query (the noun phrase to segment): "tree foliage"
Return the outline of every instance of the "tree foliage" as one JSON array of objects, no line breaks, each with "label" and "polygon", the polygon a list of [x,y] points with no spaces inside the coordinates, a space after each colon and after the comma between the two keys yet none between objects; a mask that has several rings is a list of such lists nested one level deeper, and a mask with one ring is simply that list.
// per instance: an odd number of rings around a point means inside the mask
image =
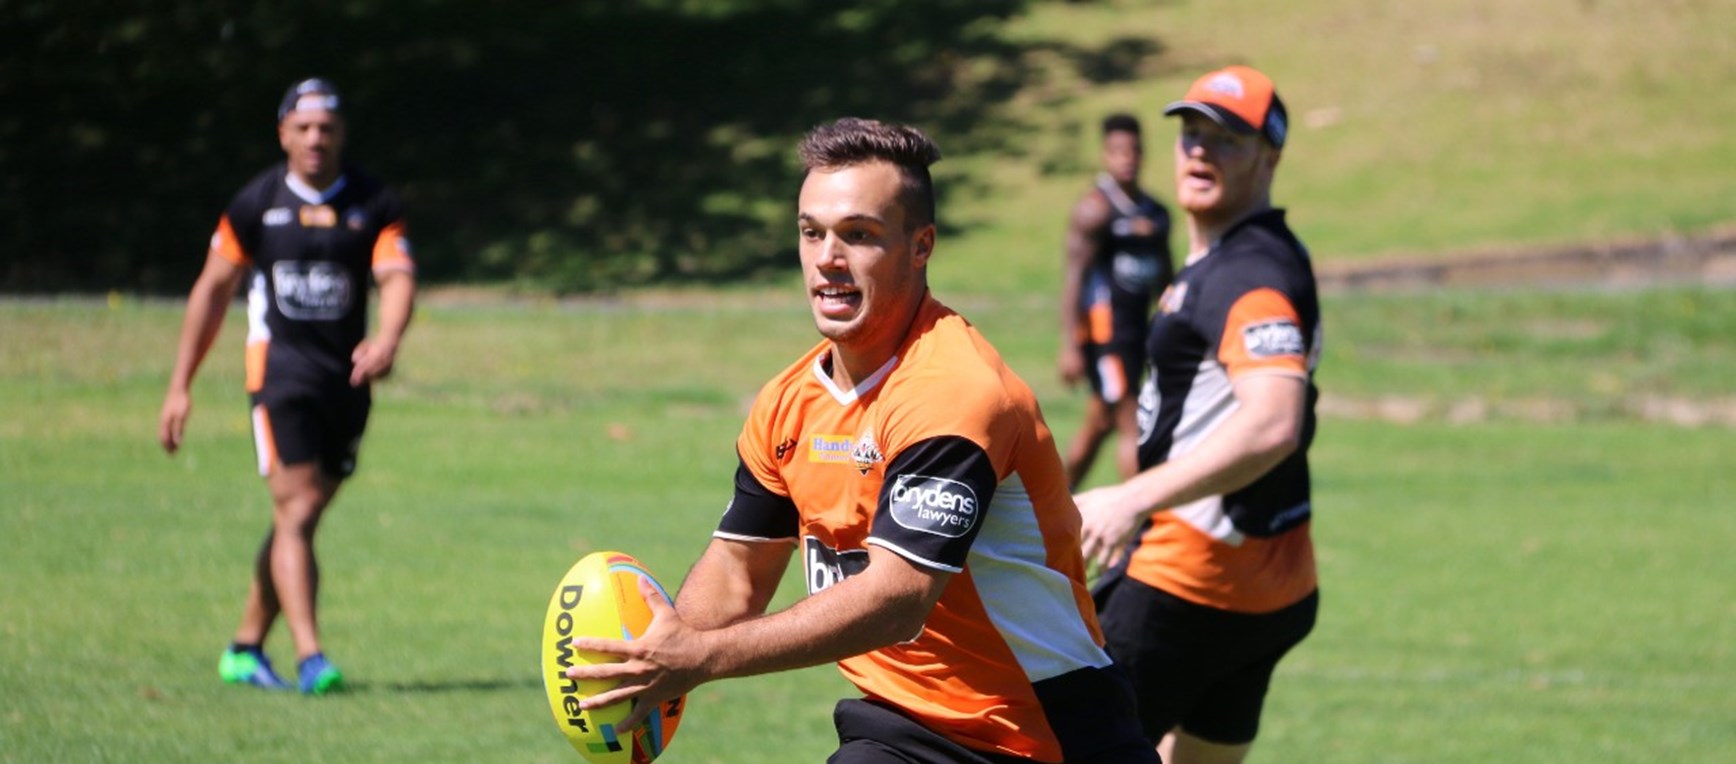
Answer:
[{"label": "tree foliage", "polygon": [[949,138],[949,152],[1014,143],[1020,128],[996,111],[1031,73],[1020,49],[996,36],[998,22],[1021,10],[1024,0],[870,0],[843,5],[777,0],[546,3],[523,0],[252,4],[172,0],[136,5],[0,0],[0,290],[110,288],[180,292],[197,272],[215,216],[240,183],[281,156],[273,134],[276,103],[287,84],[310,75],[328,76],[344,91],[351,136],[347,157],[394,184],[405,197],[422,273],[433,280],[522,280],[568,292],[655,281],[746,279],[791,256],[786,209],[798,179],[792,146],[816,123],[847,115],[910,121]]}]

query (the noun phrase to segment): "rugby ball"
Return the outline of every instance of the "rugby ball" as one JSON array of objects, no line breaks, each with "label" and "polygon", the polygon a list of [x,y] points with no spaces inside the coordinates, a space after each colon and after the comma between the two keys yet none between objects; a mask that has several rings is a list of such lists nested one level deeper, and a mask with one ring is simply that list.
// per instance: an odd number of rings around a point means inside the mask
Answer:
[{"label": "rugby ball", "polygon": [[552,594],[547,607],[542,638],[543,685],[557,725],[575,750],[593,764],[649,764],[665,750],[676,730],[684,708],[685,696],[667,701],[634,730],[623,730],[616,727],[630,712],[630,700],[591,710],[579,709],[581,699],[611,689],[618,682],[568,679],[567,668],[619,660],[616,656],[574,650],[570,643],[576,636],[632,640],[642,636],[652,620],[652,612],[638,589],[640,579],[648,580],[668,602],[673,602],[666,591],[640,562],[625,553],[609,551],[588,554],[570,568]]}]

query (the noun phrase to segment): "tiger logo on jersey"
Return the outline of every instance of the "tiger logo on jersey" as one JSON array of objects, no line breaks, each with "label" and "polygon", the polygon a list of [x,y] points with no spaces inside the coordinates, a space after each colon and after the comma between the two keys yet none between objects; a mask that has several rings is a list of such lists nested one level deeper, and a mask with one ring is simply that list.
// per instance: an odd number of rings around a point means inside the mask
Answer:
[{"label": "tiger logo on jersey", "polygon": [[1167,287],[1160,297],[1158,303],[1160,312],[1166,315],[1175,313],[1181,309],[1187,293],[1187,282],[1178,282]]},{"label": "tiger logo on jersey", "polygon": [[857,440],[851,452],[851,458],[854,465],[861,474],[865,475],[872,469],[874,464],[883,460],[883,456],[874,438],[871,430],[866,430]]}]

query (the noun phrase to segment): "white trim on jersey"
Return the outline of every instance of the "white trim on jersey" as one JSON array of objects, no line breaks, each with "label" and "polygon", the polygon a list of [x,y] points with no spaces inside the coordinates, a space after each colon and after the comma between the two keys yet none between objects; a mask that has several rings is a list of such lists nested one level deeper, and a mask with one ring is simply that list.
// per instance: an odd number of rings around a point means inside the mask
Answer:
[{"label": "white trim on jersey", "polygon": [[870,536],[864,543],[879,546],[895,553],[911,562],[925,567],[956,574],[964,571],[963,567],[948,565],[923,557],[895,543],[879,537]]},{"label": "white trim on jersey", "polygon": [[1031,681],[1036,682],[1086,667],[1104,668],[1112,662],[1105,651],[1096,644],[1078,610],[1071,581],[1065,573],[1048,567],[1048,553],[1030,495],[1016,473],[1001,482],[983,518],[983,525],[969,552],[966,565],[989,620],[994,626]]},{"label": "white trim on jersey", "polygon": [[262,342],[268,342],[272,339],[270,329],[266,322],[266,315],[269,307],[266,292],[266,284],[264,272],[256,267],[248,290],[247,303],[248,331],[245,342],[250,345]]},{"label": "white trim on jersey", "polygon": [[899,357],[895,355],[868,377],[857,384],[852,390],[844,391],[837,387],[831,376],[825,369],[826,362],[831,356],[832,351],[829,350],[816,356],[812,368],[815,377],[840,405],[849,405],[854,403],[863,395],[875,388],[891,371],[899,361]]},{"label": "white trim on jersey", "polygon": [[1184,400],[1179,420],[1173,430],[1171,446],[1166,461],[1195,450],[1205,437],[1219,428],[1222,424],[1239,406],[1227,370],[1213,358],[1202,359]]},{"label": "white trim on jersey", "polygon": [[304,201],[310,204],[323,204],[336,196],[347,184],[347,176],[340,176],[333,184],[323,191],[314,189],[292,173],[285,173],[285,184],[291,192]]},{"label": "white trim on jersey", "polygon": [[1171,510],[1173,516],[1214,539],[1231,546],[1240,547],[1246,537],[1235,528],[1231,520],[1223,510],[1223,497],[1218,495],[1201,498],[1193,502],[1181,505]]}]

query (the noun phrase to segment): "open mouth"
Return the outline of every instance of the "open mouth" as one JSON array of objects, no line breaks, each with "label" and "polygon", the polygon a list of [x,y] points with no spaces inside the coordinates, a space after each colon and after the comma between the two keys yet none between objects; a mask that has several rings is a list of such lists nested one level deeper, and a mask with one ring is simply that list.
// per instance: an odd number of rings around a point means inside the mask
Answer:
[{"label": "open mouth", "polygon": [[1185,174],[1187,184],[1195,188],[1209,188],[1216,185],[1217,179],[1216,172],[1204,167],[1189,167]]},{"label": "open mouth", "polygon": [[862,295],[859,289],[851,286],[835,284],[828,284],[813,289],[811,293],[823,315],[846,315],[852,313],[861,303]]}]

